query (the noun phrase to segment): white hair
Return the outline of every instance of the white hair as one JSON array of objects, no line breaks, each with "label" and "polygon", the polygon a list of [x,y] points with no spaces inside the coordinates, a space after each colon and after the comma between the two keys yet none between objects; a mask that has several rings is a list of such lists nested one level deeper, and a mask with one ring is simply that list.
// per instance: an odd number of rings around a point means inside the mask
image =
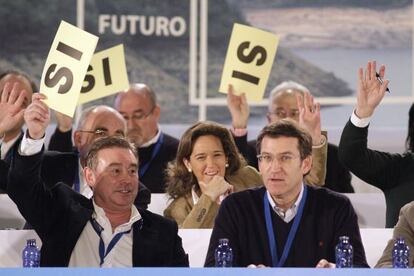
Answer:
[{"label": "white hair", "polygon": [[272,103],[275,96],[281,92],[284,91],[294,90],[299,91],[303,93],[305,92],[309,92],[310,93],[309,89],[303,85],[293,81],[289,80],[290,81],[285,81],[281,83],[272,89],[269,96],[269,111],[272,106]]}]

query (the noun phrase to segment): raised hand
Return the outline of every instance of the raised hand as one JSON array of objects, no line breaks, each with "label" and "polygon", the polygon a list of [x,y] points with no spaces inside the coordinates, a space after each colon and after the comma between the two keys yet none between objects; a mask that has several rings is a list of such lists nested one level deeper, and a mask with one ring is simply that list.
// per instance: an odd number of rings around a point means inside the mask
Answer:
[{"label": "raised hand", "polygon": [[42,100],[47,98],[44,94],[39,93],[35,93],[32,97],[32,102],[25,111],[24,116],[25,122],[28,129],[28,133],[31,138],[36,140],[42,138],[45,134],[46,129],[49,124],[50,120],[50,114],[49,109],[45,103]]},{"label": "raised hand", "polygon": [[225,196],[229,194],[229,193],[233,191],[233,186],[228,183],[222,176],[215,175],[211,180],[207,183],[200,181],[199,184],[201,190],[203,194],[205,194],[210,197],[211,200],[220,203],[220,196],[225,195]]},{"label": "raised hand", "polygon": [[[365,76],[362,68],[359,68],[359,75],[357,93],[357,102],[355,112],[359,118],[363,118],[370,117],[383,98],[385,94],[387,87],[389,83],[389,80],[384,80],[382,84],[377,78],[376,73],[376,61],[372,61],[367,63],[365,74]],[[385,66],[381,64],[379,71],[379,75],[381,79],[384,79],[385,73]]]},{"label": "raised hand", "polygon": [[315,103],[312,95],[308,92],[304,92],[304,96],[303,97],[299,94],[296,95],[297,103],[299,111],[299,124],[303,127],[308,130],[312,137],[313,145],[319,145],[322,139],[321,128],[320,105],[319,103]]},{"label": "raised hand", "polygon": [[243,92],[241,95],[235,95],[234,90],[232,85],[230,84],[228,88],[227,99],[227,105],[232,117],[232,124],[233,128],[246,128],[250,111],[249,106],[247,102],[246,96]]},{"label": "raised hand", "polygon": [[7,82],[4,87],[1,95],[0,104],[0,138],[7,132],[13,129],[22,122],[23,118],[24,110],[24,105],[26,97],[29,93],[25,90],[20,88],[18,83],[13,83]]}]

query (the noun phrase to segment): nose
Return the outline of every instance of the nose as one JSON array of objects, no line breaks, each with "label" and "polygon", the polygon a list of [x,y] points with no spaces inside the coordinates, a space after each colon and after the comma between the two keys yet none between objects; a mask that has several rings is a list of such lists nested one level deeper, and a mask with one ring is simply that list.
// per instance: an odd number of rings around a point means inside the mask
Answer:
[{"label": "nose", "polygon": [[206,161],[207,166],[210,167],[214,165],[215,164],[214,159],[212,156],[207,156]]},{"label": "nose", "polygon": [[277,171],[281,169],[282,167],[281,163],[280,162],[277,158],[274,158],[271,163],[270,166],[271,170],[273,171]]},{"label": "nose", "polygon": [[131,129],[135,128],[135,124],[133,119],[131,118],[133,117],[128,117],[130,118],[126,119],[127,124],[127,128],[130,129]]}]

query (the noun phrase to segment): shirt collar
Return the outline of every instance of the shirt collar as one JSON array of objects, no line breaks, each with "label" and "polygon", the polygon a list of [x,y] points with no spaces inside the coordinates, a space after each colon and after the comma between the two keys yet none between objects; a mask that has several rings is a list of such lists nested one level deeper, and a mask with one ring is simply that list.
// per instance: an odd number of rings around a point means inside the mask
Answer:
[{"label": "shirt collar", "polygon": [[200,197],[198,196],[195,190],[195,186],[194,184],[191,190],[192,195],[193,205],[196,205],[199,200]]},{"label": "shirt collar", "polygon": [[158,130],[157,129],[157,134],[147,142],[141,145],[140,148],[143,148],[151,146],[151,145],[156,143],[158,140],[160,136],[161,132],[159,126],[157,126]]},{"label": "shirt collar", "polygon": [[6,154],[19,138],[20,138],[21,134],[20,134],[15,137],[7,142],[4,141],[4,136],[1,140],[0,138],[1,155],[1,159],[5,159]]},{"label": "shirt collar", "polygon": [[[112,229],[112,227],[109,220],[106,215],[104,209],[100,207],[95,203],[95,199],[93,197],[92,203],[93,201],[94,212],[92,216],[104,229],[109,228],[107,229]],[[114,229],[114,233],[122,232],[127,231],[131,229],[133,224],[134,223],[142,218],[138,210],[135,206],[136,205],[132,205],[131,208],[131,216],[128,222],[125,223],[120,225]]]},{"label": "shirt collar", "polygon": [[301,190],[298,197],[292,206],[285,211],[277,206],[272,197],[268,191],[266,191],[269,202],[270,203],[272,208],[276,214],[286,222],[290,222],[295,216],[297,212],[300,202],[303,196],[304,186],[303,187],[304,184],[302,182],[301,189]]}]

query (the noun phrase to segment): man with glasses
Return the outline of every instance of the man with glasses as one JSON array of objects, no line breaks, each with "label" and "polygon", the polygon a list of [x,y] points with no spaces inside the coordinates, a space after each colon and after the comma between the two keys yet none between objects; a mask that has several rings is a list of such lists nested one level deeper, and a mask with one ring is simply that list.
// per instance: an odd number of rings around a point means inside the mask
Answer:
[{"label": "man with glasses", "polygon": [[[275,87],[270,93],[268,110],[266,117],[269,124],[285,118],[290,118],[300,123],[297,95],[301,96],[302,100],[305,93],[310,93],[306,87],[298,83],[291,81],[286,81]],[[228,104],[232,119],[232,130],[237,146],[250,165],[258,168],[258,162],[256,156],[255,140],[247,141],[247,125],[249,114],[249,108],[244,96],[237,96],[232,93],[228,93]],[[338,155],[338,148],[335,144],[327,143],[326,171],[325,187],[338,192],[347,193],[351,193],[355,191],[351,185],[351,173],[339,162]],[[312,135],[314,145],[318,145],[322,142],[314,135]]]},{"label": "man with glasses", "polygon": [[[127,136],[135,145],[138,149],[138,154],[140,159],[139,170],[140,181],[146,185],[152,193],[165,193],[165,177],[164,173],[167,163],[175,159],[179,141],[175,138],[161,131],[159,126],[159,122],[161,110],[157,102],[157,98],[155,93],[148,85],[140,83],[135,83],[130,85],[129,90],[118,93],[114,103],[115,109],[122,114],[127,123]],[[57,114],[58,124],[49,144],[49,150],[55,150],[65,152],[72,147],[71,136],[71,130],[64,115]]]},{"label": "man with glasses", "polygon": [[115,100],[114,106],[122,115],[127,122],[127,136],[135,145],[138,149],[138,154],[140,159],[139,170],[139,178],[149,189],[153,193],[164,193],[166,184],[164,171],[166,170],[167,163],[175,159],[179,141],[175,138],[161,131],[159,124],[161,110],[157,102],[156,94],[148,85],[140,83],[136,83],[131,85],[127,91],[119,93]]},{"label": "man with glasses", "polygon": [[[93,195],[92,191],[85,181],[82,169],[86,163],[86,156],[92,143],[99,138],[110,136],[125,136],[126,130],[126,123],[121,114],[111,107],[102,105],[90,107],[84,110],[79,118],[77,126],[73,136],[75,145],[74,151],[70,152],[57,152],[53,151],[45,152],[42,164],[42,178],[48,187],[52,187],[59,182],[63,182],[71,187],[76,191],[89,198]],[[44,139],[35,140],[28,137],[26,132],[21,142],[21,146],[25,153],[29,154],[40,151],[43,145]],[[140,184],[138,195],[134,202],[137,207],[146,209],[150,201],[150,193],[144,185]]]},{"label": "man with glasses", "polygon": [[214,252],[219,240],[225,238],[229,240],[229,244],[233,251],[233,266],[238,267],[335,267],[335,247],[341,236],[348,236],[354,250],[353,267],[368,267],[358,227],[357,216],[348,198],[328,189],[312,187],[304,184],[304,176],[309,173],[312,163],[312,139],[308,132],[297,125],[293,120],[284,119],[264,127],[257,139],[257,148],[259,164],[259,170],[264,182],[264,187],[252,189],[229,195],[222,203],[216,218],[205,263],[206,266],[214,266]]}]

